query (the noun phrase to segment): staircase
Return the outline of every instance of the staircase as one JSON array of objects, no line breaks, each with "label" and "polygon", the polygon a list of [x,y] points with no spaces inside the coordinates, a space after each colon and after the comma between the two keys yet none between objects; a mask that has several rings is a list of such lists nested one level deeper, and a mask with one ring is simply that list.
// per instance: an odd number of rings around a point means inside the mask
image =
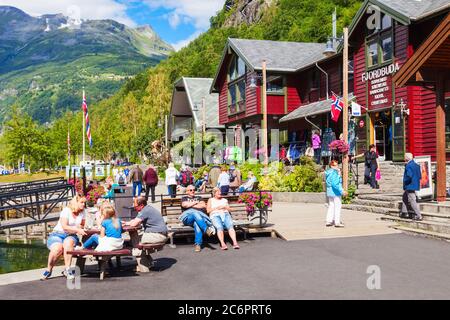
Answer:
[{"label": "staircase", "polygon": [[380,189],[373,189],[368,185],[363,185],[364,177],[364,166],[360,164],[358,169],[360,186],[356,193],[357,197],[353,200],[351,204],[343,205],[344,209],[361,211],[366,212],[377,213],[381,215],[380,219],[397,223],[393,228],[400,230],[406,233],[450,241],[450,203],[440,204],[433,202],[419,203],[420,209],[423,217],[423,221],[415,221],[398,217],[400,214],[402,195],[403,191],[402,184],[404,165],[394,163],[385,161],[380,163],[380,167],[382,178],[379,182]]}]

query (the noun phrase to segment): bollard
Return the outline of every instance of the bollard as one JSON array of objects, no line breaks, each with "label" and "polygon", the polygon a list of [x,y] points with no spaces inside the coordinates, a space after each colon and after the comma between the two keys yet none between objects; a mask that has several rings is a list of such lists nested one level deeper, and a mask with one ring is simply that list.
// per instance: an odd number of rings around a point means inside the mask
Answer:
[{"label": "bollard", "polygon": [[25,226],[24,229],[24,244],[28,244],[28,234],[29,226]]},{"label": "bollard", "polygon": [[43,238],[43,244],[45,245],[47,243],[48,227],[47,223],[45,221],[44,225]]}]

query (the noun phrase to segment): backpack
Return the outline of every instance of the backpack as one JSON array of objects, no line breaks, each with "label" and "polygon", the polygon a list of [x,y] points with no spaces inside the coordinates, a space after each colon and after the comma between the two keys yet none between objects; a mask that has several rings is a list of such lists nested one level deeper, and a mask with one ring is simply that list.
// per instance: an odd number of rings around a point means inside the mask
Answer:
[{"label": "backpack", "polygon": [[188,170],[181,172],[181,182],[182,186],[186,187],[191,184],[193,183],[193,177],[192,173]]},{"label": "backpack", "polygon": [[119,185],[123,185],[125,184],[125,180],[123,175],[122,173],[119,177],[118,182]]},{"label": "backpack", "polygon": [[237,176],[234,174],[233,175],[234,170],[230,170],[229,174],[230,178],[229,181],[230,183],[234,182]]}]

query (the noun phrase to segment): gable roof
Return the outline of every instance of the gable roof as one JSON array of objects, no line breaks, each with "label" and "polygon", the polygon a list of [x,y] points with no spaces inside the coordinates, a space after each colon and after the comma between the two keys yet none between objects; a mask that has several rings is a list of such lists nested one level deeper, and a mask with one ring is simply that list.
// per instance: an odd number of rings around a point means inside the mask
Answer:
[{"label": "gable roof", "polygon": [[211,88],[211,92],[214,92],[218,76],[222,70],[225,59],[231,48],[239,57],[243,59],[247,66],[252,71],[258,71],[262,70],[262,61],[266,59],[267,72],[295,72],[327,57],[323,53],[325,47],[325,43],[312,43],[298,42],[278,41],[262,40],[240,39],[229,38],[226,45],[214,79]]},{"label": "gable roof", "polygon": [[435,29],[432,33],[400,69],[394,76],[393,80],[397,86],[403,86],[410,82],[414,82],[413,78],[420,69],[431,65],[444,71],[450,67],[450,58],[448,54],[450,51],[450,43],[449,39],[450,35],[450,12]]},{"label": "gable roof", "polygon": [[436,13],[450,9],[450,0],[365,0],[364,2],[353,19],[349,27],[349,38],[370,5],[378,6],[382,11],[388,14],[401,23],[407,25],[412,23],[410,22],[418,21]]},{"label": "gable roof", "polygon": [[175,83],[174,91],[181,87],[185,88],[189,106],[191,112],[197,128],[202,126],[203,111],[202,108],[202,99],[205,98],[205,103],[206,109],[205,120],[207,128],[223,128],[223,125],[219,125],[219,117],[218,94],[209,92],[209,90],[213,80],[212,78],[193,78],[183,77]]}]

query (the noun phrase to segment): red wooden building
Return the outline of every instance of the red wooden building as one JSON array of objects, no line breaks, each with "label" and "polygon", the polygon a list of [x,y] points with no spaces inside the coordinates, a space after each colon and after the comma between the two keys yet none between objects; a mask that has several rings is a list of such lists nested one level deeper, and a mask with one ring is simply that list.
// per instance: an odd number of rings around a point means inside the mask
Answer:
[{"label": "red wooden building", "polygon": [[[350,59],[354,60],[354,93],[359,104],[367,110],[357,123],[365,123],[357,131],[359,152],[370,143],[375,143],[380,154],[387,160],[403,161],[405,150],[417,155],[431,155],[434,162],[436,158],[436,124],[435,115],[436,101],[435,92],[425,86],[413,86],[397,87],[393,84],[392,77],[414,53],[444,18],[450,9],[450,2],[446,0],[429,0],[425,1],[409,0],[366,0],[358,12],[349,28]],[[450,112],[447,112],[447,151],[450,152]]]}]

